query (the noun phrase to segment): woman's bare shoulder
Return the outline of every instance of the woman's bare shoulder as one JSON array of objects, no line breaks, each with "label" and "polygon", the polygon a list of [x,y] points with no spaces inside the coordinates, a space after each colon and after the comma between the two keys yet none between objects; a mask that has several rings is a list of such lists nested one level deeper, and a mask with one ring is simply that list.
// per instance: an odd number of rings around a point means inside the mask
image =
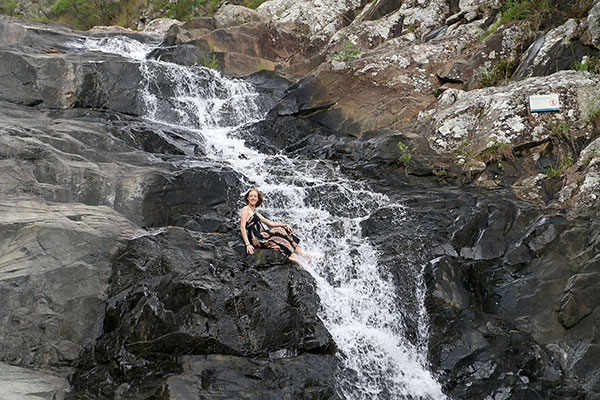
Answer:
[{"label": "woman's bare shoulder", "polygon": [[243,215],[245,214],[247,215],[250,211],[251,213],[251,207],[248,205],[244,206],[241,210],[241,214]]}]

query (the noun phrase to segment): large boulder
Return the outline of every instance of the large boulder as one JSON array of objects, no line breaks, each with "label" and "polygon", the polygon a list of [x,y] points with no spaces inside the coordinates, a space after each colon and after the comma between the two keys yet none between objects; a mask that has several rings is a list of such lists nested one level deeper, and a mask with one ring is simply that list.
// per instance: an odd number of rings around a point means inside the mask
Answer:
[{"label": "large boulder", "polygon": [[514,79],[521,79],[533,76],[546,76],[560,70],[568,70],[573,69],[576,63],[580,63],[585,61],[585,57],[590,57],[594,56],[598,53],[597,49],[587,46],[585,36],[585,24],[574,19],[570,19],[562,25],[547,32],[540,35],[531,45],[523,55],[521,62],[515,72]]},{"label": "large boulder", "polygon": [[[212,67],[232,75],[247,75],[263,70],[272,70],[289,65],[297,57],[304,58],[303,53],[307,53],[306,58],[314,52],[309,42],[300,36],[270,22],[249,22],[241,25],[227,24],[223,21],[219,22],[213,18],[203,18],[189,21],[181,26],[172,26],[165,37],[162,48],[156,50],[150,57],[159,58],[165,53],[175,52],[177,54],[181,51],[179,46],[173,48],[174,45],[188,44],[195,48],[191,50],[195,55],[197,64],[209,65],[209,60],[214,60]],[[180,57],[170,56],[169,61],[185,64],[179,61]],[[222,23],[228,26],[223,28],[218,28]]]},{"label": "large boulder", "polygon": [[[249,268],[243,245],[237,236],[202,233],[192,235],[182,228],[169,228],[145,234],[133,239],[115,256],[107,309],[102,334],[84,356],[73,381],[76,395],[100,394],[104,397],[113,397],[116,393],[131,394],[142,391],[158,393],[164,391],[166,381],[170,395],[193,393],[202,382],[202,393],[212,392],[224,396],[231,391],[231,387],[221,388],[220,381],[227,381],[244,373],[253,357],[264,357],[256,364],[273,371],[263,387],[302,397],[314,392],[332,394],[325,389],[331,381],[337,360],[331,357],[336,347],[322,323],[314,314],[318,307],[318,298],[314,291],[314,283],[308,272],[292,267],[284,257],[274,253],[258,254],[253,268]],[[260,375],[255,379],[236,379],[241,398],[262,398],[255,381],[262,379]],[[307,375],[290,372],[290,369],[313,370]],[[286,388],[278,388],[272,381],[286,380]],[[208,382],[206,374],[213,376]]]},{"label": "large boulder", "polygon": [[344,48],[332,53],[329,60],[300,82],[296,88],[286,95],[274,111],[280,116],[289,115],[302,116],[324,125],[328,128],[339,132],[357,137],[370,130],[400,126],[411,119],[435,100],[434,93],[439,84],[434,72],[447,62],[465,43],[467,32],[476,33],[471,27],[466,27],[465,36],[456,34],[421,44],[409,46],[402,37],[389,40],[373,50],[360,53],[357,45],[347,42]]},{"label": "large boulder", "polygon": [[[587,73],[571,71],[564,71],[545,77],[533,78],[498,88],[493,87],[466,92],[454,89],[446,91],[428,110],[422,112],[412,128],[428,141],[430,147],[436,154],[450,157],[446,160],[440,158],[438,168],[454,170],[458,167],[480,186],[496,187],[502,182],[513,186],[521,198],[535,203],[544,204],[557,199],[557,191],[563,188],[553,178],[575,174],[571,181],[589,176],[593,181],[594,165],[582,171],[570,166],[584,157],[586,165],[596,157],[591,150],[588,157],[581,152],[597,135],[594,126],[595,100],[600,82],[597,76]],[[559,112],[531,113],[529,107],[529,95],[559,93],[561,108]],[[562,202],[575,193],[575,186],[570,186],[570,192],[564,191],[560,198]]]},{"label": "large boulder", "polygon": [[558,399],[581,395],[593,398],[598,395],[598,374],[595,368],[585,368],[597,362],[596,339],[598,303],[590,293],[598,277],[597,247],[598,225],[586,218],[552,215],[508,201],[483,195],[469,213],[461,204],[446,217],[452,219],[444,228],[454,232],[450,243],[454,250],[433,260],[427,269],[429,295],[428,303],[432,324],[431,352],[434,365],[439,368],[450,394],[460,399],[479,399],[487,396],[505,398],[527,398],[534,395],[547,399]]},{"label": "large boulder", "polygon": [[242,6],[230,4],[224,4],[213,17],[214,19],[216,28],[226,28],[241,25],[250,22],[266,22],[267,18],[253,10]]},{"label": "large boulder", "polygon": [[268,17],[273,21],[283,25],[287,25],[296,31],[307,33],[311,41],[316,41],[325,42],[342,27],[349,24],[362,6],[363,2],[359,0],[336,0],[328,2],[324,2],[315,0],[298,2],[291,0],[270,0],[261,4],[256,10],[259,13]]}]

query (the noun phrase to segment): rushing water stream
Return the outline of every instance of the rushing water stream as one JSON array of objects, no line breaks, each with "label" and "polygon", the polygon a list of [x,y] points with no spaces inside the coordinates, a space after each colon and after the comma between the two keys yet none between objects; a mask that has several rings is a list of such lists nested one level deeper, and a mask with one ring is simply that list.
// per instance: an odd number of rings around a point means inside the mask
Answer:
[{"label": "rushing water stream", "polygon": [[[302,240],[300,245],[316,256],[306,267],[316,281],[322,305],[321,317],[338,346],[343,369],[338,372],[339,392],[348,399],[444,399],[440,386],[427,368],[427,318],[423,304],[423,285],[418,271],[412,290],[411,304],[418,304],[417,310],[404,308],[387,266],[382,263],[377,249],[362,235],[361,222],[383,207],[393,210],[396,219],[402,220],[404,212],[402,204],[391,204],[386,196],[372,191],[366,184],[346,178],[332,161],[292,159],[282,155],[265,155],[246,145],[243,139],[246,125],[261,120],[270,105],[251,85],[241,80],[228,79],[216,72],[202,67],[188,67],[144,58],[150,48],[127,38],[87,40],[86,49],[119,54],[139,63],[144,79],[140,84],[140,93],[146,106],[146,118],[155,122],[185,129],[203,147],[209,159],[228,165],[244,177],[248,186],[256,186],[266,195],[262,213],[271,219],[289,222]],[[406,317],[416,312],[418,339],[408,340]]]}]

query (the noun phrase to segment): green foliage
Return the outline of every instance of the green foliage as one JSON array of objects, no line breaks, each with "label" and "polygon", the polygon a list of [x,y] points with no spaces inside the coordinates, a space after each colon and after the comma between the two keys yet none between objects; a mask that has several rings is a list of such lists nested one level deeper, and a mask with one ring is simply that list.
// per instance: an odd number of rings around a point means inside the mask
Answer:
[{"label": "green foliage", "polygon": [[[56,0],[51,8],[49,19],[68,23],[79,29],[88,29],[95,25],[117,25],[129,27],[139,14],[142,8],[151,3],[158,16],[174,18],[184,20],[198,16],[208,16],[213,15],[221,4],[223,0],[151,0],[147,1],[137,0]],[[8,14],[14,11],[18,0],[0,0],[0,12]],[[245,5],[255,8],[265,0],[245,0]]]},{"label": "green foliage", "polygon": [[10,15],[12,16],[16,15],[17,4],[17,0],[0,0],[0,14],[5,15]]},{"label": "green foliage", "polygon": [[114,10],[118,7],[120,3],[107,0],[58,0],[51,6],[51,17],[55,18],[61,21],[69,23],[79,29],[88,29],[96,25],[110,25]]},{"label": "green foliage", "polygon": [[220,0],[153,0],[152,4],[159,9],[165,10],[166,15],[165,16],[183,21],[198,16],[211,16],[216,12],[220,4]]},{"label": "green foliage", "polygon": [[485,87],[496,86],[505,82],[508,81],[518,66],[520,62],[515,58],[503,58],[495,65],[490,69],[484,71],[478,80],[478,84],[481,88]]},{"label": "green foliage", "polygon": [[541,15],[548,13],[552,7],[552,0],[508,0],[500,10],[500,19],[492,25],[482,34],[478,36],[477,40],[482,40],[494,32],[501,26],[509,21],[526,19],[531,20],[538,18]]},{"label": "green foliage", "polygon": [[529,16],[532,11],[531,7],[534,2],[525,0],[508,0],[502,8],[501,11],[501,24],[511,20],[517,20],[524,19]]},{"label": "green foliage", "polygon": [[547,176],[550,178],[556,177],[560,175],[561,175],[562,171],[560,167],[558,166],[555,167],[551,165],[548,165],[546,168],[545,172],[544,172],[546,176]]},{"label": "green foliage", "polygon": [[586,71],[595,74],[600,74],[600,55],[595,56],[585,56],[583,60],[580,62],[575,61],[572,66],[573,69],[577,71]]},{"label": "green foliage", "polygon": [[415,149],[408,146],[401,142],[397,142],[399,143],[397,145],[400,151],[400,154],[398,162],[407,169],[412,159],[412,154],[414,153]]},{"label": "green foliage", "polygon": [[499,161],[503,159],[511,159],[513,156],[513,151],[514,149],[512,143],[502,143],[495,140],[492,144],[487,147],[477,155],[477,159],[487,163],[491,161]]},{"label": "green foliage", "polygon": [[251,9],[255,9],[262,4],[265,0],[244,0],[243,5],[244,6]]},{"label": "green foliage", "polygon": [[551,10],[552,4],[552,0],[508,0],[502,8],[501,11],[501,18],[500,20],[502,24],[509,21],[527,19],[538,16],[542,14],[547,13]]},{"label": "green foliage", "polygon": [[552,127],[551,136],[550,134],[550,139],[554,141],[560,141],[569,143],[573,144],[573,139],[570,133],[571,126],[568,121],[560,121]]},{"label": "green foliage", "polygon": [[209,57],[209,55],[205,55],[202,60],[204,67],[216,70],[220,69],[219,68],[219,63],[217,58],[215,54],[211,54]]},{"label": "green foliage", "polygon": [[567,168],[571,167],[574,163],[574,160],[570,154],[566,159],[562,160],[561,163],[562,168]]},{"label": "green foliage", "polygon": [[552,132],[551,130],[552,135],[557,136],[555,137],[567,139],[569,135],[569,132],[571,128],[569,122],[567,121],[560,121],[552,127]]},{"label": "green foliage", "polygon": [[545,171],[545,175],[551,178],[556,177],[562,174],[564,170],[570,167],[574,164],[574,161],[570,154],[566,159],[561,160],[557,166],[548,165]]},{"label": "green foliage", "polygon": [[351,60],[355,58],[360,54],[360,50],[348,39],[344,44],[342,48],[329,56],[329,61],[341,61],[346,62]]},{"label": "green foliage", "polygon": [[594,102],[588,110],[588,123],[590,123],[596,130],[600,130],[600,102]]}]

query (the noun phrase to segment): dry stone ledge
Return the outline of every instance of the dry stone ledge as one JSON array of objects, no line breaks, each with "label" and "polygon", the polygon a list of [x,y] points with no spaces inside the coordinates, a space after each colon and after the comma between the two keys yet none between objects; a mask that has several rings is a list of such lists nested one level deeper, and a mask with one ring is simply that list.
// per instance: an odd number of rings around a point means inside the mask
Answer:
[{"label": "dry stone ledge", "polygon": [[69,391],[69,384],[67,380],[61,377],[46,373],[13,366],[4,363],[0,363],[0,398],[3,400],[20,400],[41,399],[64,400],[66,395]]},{"label": "dry stone ledge", "polygon": [[261,14],[251,9],[241,6],[229,4],[226,4],[221,7],[213,17],[214,19],[216,28],[226,28],[241,25],[250,22],[266,22],[267,18]]},{"label": "dry stone ledge", "polygon": [[[427,135],[431,148],[439,154],[450,153],[460,159],[465,151],[477,154],[496,142],[501,143],[510,143],[515,147],[540,142],[549,138],[553,125],[561,121],[568,121],[572,128],[583,128],[586,123],[585,117],[589,110],[590,105],[584,94],[592,92],[600,96],[600,77],[587,73],[571,71],[562,71],[549,76],[532,78],[500,87],[494,87],[468,91],[452,89],[446,91],[430,109],[420,114],[420,124],[431,128]],[[554,113],[529,113],[529,95],[558,93],[561,101],[561,111]]]},{"label": "dry stone ledge", "polygon": [[152,20],[144,27],[143,32],[158,35],[163,35],[169,30],[172,25],[181,25],[184,23],[175,19],[167,18],[157,18]]},{"label": "dry stone ledge", "polygon": [[263,3],[255,10],[259,13],[269,18],[273,21],[285,25],[287,24],[296,26],[300,30],[308,30],[309,34],[311,40],[326,41],[330,38],[342,27],[349,24],[353,20],[347,16],[356,12],[361,7],[361,0],[333,0],[329,1],[317,0],[302,1],[288,0],[271,0]]},{"label": "dry stone ledge", "polygon": [[[0,318],[0,358],[4,361],[30,367],[44,368],[66,366],[75,363],[83,346],[96,337],[99,328],[97,324],[104,312],[104,302],[111,269],[109,259],[120,236],[134,228],[130,222],[108,207],[96,207],[79,204],[46,204],[28,194],[12,195],[6,187],[2,187],[0,206],[0,293],[4,310]],[[3,182],[8,171],[0,171]]]}]

